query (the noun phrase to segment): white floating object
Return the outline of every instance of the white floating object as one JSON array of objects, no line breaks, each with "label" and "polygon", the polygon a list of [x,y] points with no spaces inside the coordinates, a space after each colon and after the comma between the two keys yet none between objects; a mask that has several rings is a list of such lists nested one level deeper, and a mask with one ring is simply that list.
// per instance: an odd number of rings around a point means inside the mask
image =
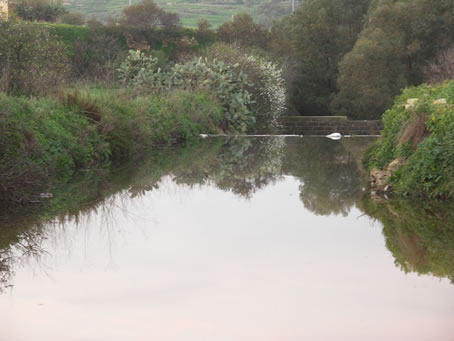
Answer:
[{"label": "white floating object", "polygon": [[203,138],[205,138],[209,136],[206,134],[200,134],[200,137]]},{"label": "white floating object", "polygon": [[326,137],[331,139],[334,140],[338,140],[342,138],[342,135],[339,133],[333,133],[331,134],[326,136]]},{"label": "white floating object", "polygon": [[40,198],[52,198],[53,196],[53,194],[51,193],[40,193]]}]

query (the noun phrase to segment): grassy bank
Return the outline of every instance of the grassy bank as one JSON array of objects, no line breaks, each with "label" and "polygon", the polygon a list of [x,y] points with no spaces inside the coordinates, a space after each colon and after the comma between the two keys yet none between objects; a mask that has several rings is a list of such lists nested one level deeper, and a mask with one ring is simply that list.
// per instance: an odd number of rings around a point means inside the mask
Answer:
[{"label": "grassy bank", "polygon": [[201,133],[215,133],[220,131],[222,124],[222,108],[212,96],[204,93],[178,91],[165,96],[155,96],[133,97],[125,90],[93,90],[63,93],[55,98],[28,99],[8,96],[0,93],[0,133],[3,138],[0,143],[0,200],[21,203],[34,200],[39,192],[49,188],[55,180],[70,176],[77,169],[98,167],[112,161],[137,158],[155,145],[164,145],[188,139]]},{"label": "grassy bank", "polygon": [[365,162],[369,170],[378,169],[385,169],[393,162],[398,165],[387,181],[392,185],[394,193],[432,198],[454,198],[454,81],[442,85],[432,86],[426,84],[406,89],[396,100],[392,108],[384,113],[384,128],[381,139],[367,153]]}]

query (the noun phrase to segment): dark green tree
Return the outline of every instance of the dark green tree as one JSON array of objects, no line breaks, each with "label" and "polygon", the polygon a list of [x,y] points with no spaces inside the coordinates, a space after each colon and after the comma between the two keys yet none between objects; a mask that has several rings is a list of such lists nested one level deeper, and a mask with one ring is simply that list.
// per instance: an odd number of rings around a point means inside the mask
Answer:
[{"label": "dark green tree", "polygon": [[[346,53],[353,47],[362,28],[365,14],[369,8],[370,0],[306,0],[295,13],[284,20],[284,30],[279,39],[289,39],[295,53],[292,82],[290,86],[290,95],[295,108],[304,115],[323,115],[328,113],[329,101],[336,91],[336,82],[338,74],[338,64]],[[283,51],[279,53],[287,53],[288,50]]]},{"label": "dark green tree", "polygon": [[368,119],[380,118],[385,109],[391,106],[395,96],[399,94],[403,87],[420,84],[423,80],[423,69],[440,51],[454,45],[454,2],[450,0],[433,1],[429,0],[377,0],[370,11],[366,27],[352,50],[345,56],[340,65],[340,72],[338,80],[338,93],[331,104],[331,110],[339,114],[346,114],[352,117]]}]

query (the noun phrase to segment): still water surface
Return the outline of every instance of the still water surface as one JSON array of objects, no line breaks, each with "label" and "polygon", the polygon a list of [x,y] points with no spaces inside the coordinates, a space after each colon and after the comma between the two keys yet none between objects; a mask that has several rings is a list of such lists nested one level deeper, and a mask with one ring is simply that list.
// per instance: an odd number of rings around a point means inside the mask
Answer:
[{"label": "still water surface", "polygon": [[[415,203],[372,200],[363,190],[364,184],[359,166],[361,153],[371,140],[358,138],[335,141],[312,138],[250,138],[234,139],[214,138],[201,141],[192,146],[161,151],[149,159],[116,172],[90,174],[63,190],[44,208],[48,211],[29,216],[4,217],[0,226],[0,282],[4,285],[0,298],[0,340],[5,341],[209,341],[391,340],[454,341],[454,229],[452,225],[452,206],[419,206]],[[49,223],[39,223],[44,217],[53,217]]]}]

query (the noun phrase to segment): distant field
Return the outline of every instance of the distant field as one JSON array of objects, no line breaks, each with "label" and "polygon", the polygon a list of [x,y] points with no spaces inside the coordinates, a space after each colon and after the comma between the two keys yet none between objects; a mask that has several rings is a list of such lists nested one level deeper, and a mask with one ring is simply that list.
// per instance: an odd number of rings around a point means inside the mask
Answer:
[{"label": "distant field", "polygon": [[[246,12],[253,15],[255,8],[243,4],[225,3],[222,4],[209,2],[189,2],[186,0],[175,0],[171,1],[161,0],[154,0],[166,11],[178,13],[184,26],[193,27],[197,26],[197,23],[200,18],[206,18],[216,28],[226,21],[230,21],[233,15],[240,12]],[[64,3],[68,10],[82,13],[87,16],[94,17],[100,20],[103,20],[110,16],[115,16],[121,13],[122,9],[128,6],[129,0],[70,0]],[[132,0],[132,4],[136,4],[140,0]]]}]

